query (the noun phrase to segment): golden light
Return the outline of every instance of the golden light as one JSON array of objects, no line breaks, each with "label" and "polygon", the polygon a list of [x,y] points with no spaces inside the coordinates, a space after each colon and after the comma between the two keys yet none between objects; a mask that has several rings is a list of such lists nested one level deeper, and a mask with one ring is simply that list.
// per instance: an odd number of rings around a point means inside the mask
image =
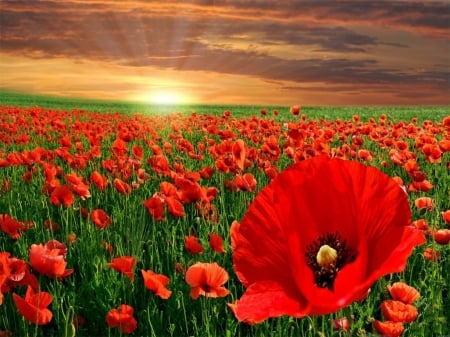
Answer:
[{"label": "golden light", "polygon": [[171,105],[186,104],[188,101],[187,97],[180,93],[176,91],[170,90],[159,90],[157,91],[151,92],[148,96],[147,101],[152,104],[161,105]]}]

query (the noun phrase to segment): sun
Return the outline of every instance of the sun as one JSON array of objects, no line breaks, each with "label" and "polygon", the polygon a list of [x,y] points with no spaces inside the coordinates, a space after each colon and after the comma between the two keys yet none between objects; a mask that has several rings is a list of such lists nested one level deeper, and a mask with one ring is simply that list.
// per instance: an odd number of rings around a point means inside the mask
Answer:
[{"label": "sun", "polygon": [[187,99],[184,95],[178,92],[171,90],[160,90],[149,93],[148,98],[148,102],[152,104],[163,105],[173,105],[182,104],[186,103]]}]

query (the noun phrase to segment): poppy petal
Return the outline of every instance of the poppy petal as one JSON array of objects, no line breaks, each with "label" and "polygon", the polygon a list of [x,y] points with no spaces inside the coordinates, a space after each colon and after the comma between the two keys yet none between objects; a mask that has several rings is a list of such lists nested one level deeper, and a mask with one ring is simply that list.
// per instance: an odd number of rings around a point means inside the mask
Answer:
[{"label": "poppy petal", "polygon": [[308,307],[306,303],[302,303],[297,300],[295,295],[287,294],[284,286],[272,281],[261,281],[253,284],[247,288],[245,294],[238,300],[238,304],[235,308],[234,313],[238,320],[253,323],[258,323],[264,320],[268,317],[278,317],[283,315],[287,315],[300,318],[306,315]]}]

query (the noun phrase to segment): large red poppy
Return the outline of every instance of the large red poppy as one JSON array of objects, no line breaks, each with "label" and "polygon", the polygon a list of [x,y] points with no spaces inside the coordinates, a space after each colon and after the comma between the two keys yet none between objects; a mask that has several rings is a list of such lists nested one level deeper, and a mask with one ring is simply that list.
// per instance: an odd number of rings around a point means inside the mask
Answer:
[{"label": "large red poppy", "polygon": [[279,175],[257,196],[239,225],[233,226],[232,241],[234,270],[247,290],[234,308],[235,315],[239,320],[256,323],[271,317],[286,315],[301,317],[308,315],[320,315],[337,311],[355,301],[365,298],[371,285],[381,276],[403,270],[414,247],[426,242],[422,232],[411,226],[411,212],[406,194],[395,181],[375,168],[356,162],[322,156],[296,163]]}]

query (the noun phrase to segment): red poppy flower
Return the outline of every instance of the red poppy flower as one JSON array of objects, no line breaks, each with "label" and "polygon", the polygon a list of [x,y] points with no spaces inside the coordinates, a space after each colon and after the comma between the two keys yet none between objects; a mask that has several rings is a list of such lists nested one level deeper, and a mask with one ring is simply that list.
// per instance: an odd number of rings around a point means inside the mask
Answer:
[{"label": "red poppy flower", "polygon": [[94,184],[100,191],[105,191],[108,185],[108,179],[107,177],[100,174],[99,172],[95,171],[91,173],[90,178],[90,179]]},{"label": "red poppy flower", "polygon": [[112,309],[107,313],[106,320],[108,327],[112,328],[119,327],[124,334],[130,334],[134,332],[137,328],[137,322],[133,315],[134,315],[134,309],[130,306],[125,304],[121,304],[117,309]]},{"label": "red poppy flower", "polygon": [[301,107],[297,105],[293,106],[291,106],[290,109],[291,114],[295,115],[299,115],[301,111]]},{"label": "red poppy flower", "polygon": [[439,261],[440,257],[440,253],[439,250],[436,250],[430,247],[424,249],[423,254],[423,256],[428,260],[436,262]]},{"label": "red poppy flower", "polygon": [[322,156],[299,162],[278,175],[255,199],[238,227],[234,227],[232,237],[234,270],[247,290],[237,304],[235,314],[239,320],[258,322],[270,317],[285,315],[300,317],[307,315],[320,315],[333,312],[367,296],[370,286],[383,275],[401,271],[405,268],[407,259],[414,247],[426,242],[422,232],[411,226],[411,214],[407,196],[395,181],[375,168],[357,162],[329,158]]},{"label": "red poppy flower", "polygon": [[441,245],[447,245],[450,241],[450,229],[436,229],[438,230],[434,231],[433,235],[435,242]]},{"label": "red poppy flower", "polygon": [[66,270],[65,251],[58,248],[53,248],[46,245],[38,244],[40,245],[32,244],[29,253],[29,259],[31,267],[36,271],[41,274],[43,274],[51,278],[60,278],[69,276],[73,273],[73,269]]},{"label": "red poppy flower", "polygon": [[151,270],[145,271],[146,270],[141,270],[142,275],[144,280],[144,284],[147,289],[151,291],[157,296],[163,299],[167,299],[171,296],[172,292],[168,289],[166,287],[170,280],[168,277],[162,274],[157,274]]},{"label": "red poppy flower", "polygon": [[252,192],[256,190],[257,186],[257,182],[252,173],[246,173],[243,175],[236,175],[234,180],[234,184],[239,190],[248,191]]},{"label": "red poppy flower", "polygon": [[430,229],[428,225],[428,223],[426,219],[419,219],[412,222],[412,225],[418,229],[422,230],[424,233],[428,235],[430,233]]},{"label": "red poppy flower", "polygon": [[389,321],[381,322],[377,320],[373,321],[373,325],[376,331],[383,336],[390,337],[397,337],[401,336],[404,330],[404,327],[402,322],[395,322]]},{"label": "red poppy flower", "polygon": [[110,226],[112,220],[109,216],[104,210],[100,209],[94,209],[91,214],[91,218],[95,225],[100,229],[102,229]]},{"label": "red poppy flower", "polygon": [[167,205],[168,212],[174,216],[175,217],[181,217],[185,216],[185,213],[183,205],[176,197],[170,196],[165,198],[165,201]]},{"label": "red poppy flower", "polygon": [[192,235],[185,237],[185,250],[192,254],[199,254],[203,253],[204,250],[202,246],[196,237]]},{"label": "red poppy flower", "polygon": [[132,187],[128,184],[122,180],[118,178],[116,178],[115,180],[114,178],[113,184],[117,191],[121,194],[126,195],[131,193],[132,191]]},{"label": "red poppy flower", "polygon": [[233,145],[232,148],[232,153],[237,166],[241,171],[243,171],[246,157],[246,151],[245,142],[241,139],[237,139]]},{"label": "red poppy flower", "polygon": [[1,294],[7,292],[16,287],[20,286],[27,285],[31,286],[34,290],[38,290],[38,281],[35,275],[30,272],[28,265],[25,261],[14,257],[9,257],[9,252],[2,252],[0,255],[0,305],[1,303]]},{"label": "red poppy flower", "polygon": [[416,307],[410,304],[406,304],[400,301],[394,300],[386,300],[381,303],[381,310],[384,316],[388,321],[409,323],[413,321],[417,318],[418,314]]},{"label": "red poppy flower", "polygon": [[9,259],[8,260],[10,253],[8,252],[0,252],[0,305],[2,305],[3,301],[3,288],[10,276]]},{"label": "red poppy flower", "polygon": [[20,231],[24,231],[26,228],[25,224],[12,218],[10,215],[6,214],[0,214],[0,228],[4,233],[8,234],[11,238],[16,240],[19,239],[20,235]]},{"label": "red poppy flower", "polygon": [[228,273],[216,263],[201,263],[199,262],[189,267],[186,272],[185,277],[186,283],[191,287],[190,296],[191,298],[196,299],[200,296],[213,297],[211,298],[224,297],[230,292],[223,286],[228,280]]},{"label": "red poppy flower", "polygon": [[108,263],[108,266],[119,272],[124,273],[132,282],[134,279],[134,274],[133,269],[136,261],[134,257],[128,256],[124,256],[122,257],[112,259],[114,260],[110,263]]},{"label": "red poppy flower", "polygon": [[161,196],[156,195],[144,201],[143,200],[143,204],[146,208],[148,212],[152,217],[155,220],[160,221],[164,220],[164,200]]},{"label": "red poppy flower", "polygon": [[49,323],[52,319],[52,312],[47,308],[51,303],[53,298],[50,293],[44,292],[39,292],[35,293],[31,286],[28,286],[25,296],[25,299],[14,293],[13,294],[13,300],[17,308],[21,315],[23,315],[25,319],[31,323],[38,325],[44,325]]},{"label": "red poppy flower", "polygon": [[441,212],[442,217],[444,221],[447,225],[450,225],[450,210],[446,210],[446,211]]},{"label": "red poppy flower", "polygon": [[209,244],[212,250],[217,253],[226,253],[226,251],[223,246],[223,240],[221,236],[217,234],[213,233],[210,233],[209,236]]},{"label": "red poppy flower", "polygon": [[393,286],[388,286],[388,290],[391,296],[394,300],[397,300],[402,302],[406,304],[411,304],[415,301],[420,297],[420,293],[413,287],[403,282],[397,282],[392,285]]},{"label": "red poppy flower", "polygon": [[67,207],[69,207],[73,204],[74,200],[74,196],[72,192],[67,185],[64,185],[60,186],[56,186],[51,193],[50,198],[52,204],[56,206],[63,205]]},{"label": "red poppy flower", "polygon": [[333,329],[335,329],[341,331],[346,331],[348,332],[350,328],[350,324],[351,325],[347,317],[341,317],[333,320],[332,323]]}]

